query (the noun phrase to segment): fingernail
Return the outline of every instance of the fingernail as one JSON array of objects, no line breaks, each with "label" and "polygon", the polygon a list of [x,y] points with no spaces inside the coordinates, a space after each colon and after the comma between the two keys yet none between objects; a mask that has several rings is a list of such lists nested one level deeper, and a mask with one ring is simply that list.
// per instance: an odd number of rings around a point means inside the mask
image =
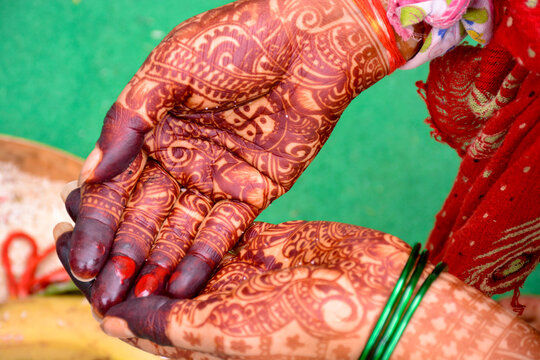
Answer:
[{"label": "fingernail", "polygon": [[147,274],[139,279],[134,289],[134,297],[145,297],[150,295],[154,293],[158,288],[160,284],[156,278],[153,274]]},{"label": "fingernail", "polygon": [[95,276],[86,276],[88,277],[78,275],[80,276],[75,275],[72,271],[72,276],[79,281],[85,283],[89,282],[95,279]]},{"label": "fingernail", "polygon": [[73,180],[73,181],[66,183],[62,189],[60,195],[64,203],[65,203],[68,196],[72,191],[78,187],[78,180]]},{"label": "fingernail", "polygon": [[80,281],[87,282],[95,278],[107,260],[109,251],[114,237],[114,230],[104,223],[92,218],[79,218],[75,226],[73,234],[73,243],[69,255],[69,267],[72,271],[74,276]]},{"label": "fingernail", "polygon": [[96,146],[89,155],[86,160],[81,171],[78,182],[78,186],[80,186],[88,180],[101,160],[103,155],[102,151]]},{"label": "fingernail", "polygon": [[63,222],[56,224],[53,230],[53,235],[55,242],[65,233],[73,230],[73,226],[70,224],[66,222]]},{"label": "fingernail", "polygon": [[95,320],[101,324],[102,323],[104,319],[103,316],[98,313],[93,309],[92,310],[92,315]]},{"label": "fingernail", "polygon": [[136,335],[130,330],[126,321],[120,318],[111,316],[106,316],[101,325],[102,330],[107,334],[114,337],[121,338],[132,338]]},{"label": "fingernail", "polygon": [[143,271],[150,272],[140,276],[133,291],[134,297],[145,297],[154,294],[160,294],[164,290],[169,273],[168,269],[158,265],[147,265]]}]

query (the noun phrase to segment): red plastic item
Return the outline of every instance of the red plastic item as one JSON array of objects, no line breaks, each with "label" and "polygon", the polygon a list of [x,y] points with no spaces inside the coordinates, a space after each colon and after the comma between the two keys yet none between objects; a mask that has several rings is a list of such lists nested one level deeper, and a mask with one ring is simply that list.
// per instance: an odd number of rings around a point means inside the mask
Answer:
[{"label": "red plastic item", "polygon": [[[42,261],[52,253],[55,252],[55,246],[53,245],[46,249],[39,255],[35,239],[27,233],[20,231],[15,231],[8,234],[2,246],[1,253],[2,263],[6,273],[9,297],[19,298],[23,298],[42,290],[53,283],[64,282],[70,280],[69,276],[64,269],[56,269],[39,278],[34,277],[37,268]],[[13,274],[11,261],[9,257],[9,252],[10,246],[16,241],[26,241],[31,247],[31,251],[26,262],[26,268],[18,281]]]}]

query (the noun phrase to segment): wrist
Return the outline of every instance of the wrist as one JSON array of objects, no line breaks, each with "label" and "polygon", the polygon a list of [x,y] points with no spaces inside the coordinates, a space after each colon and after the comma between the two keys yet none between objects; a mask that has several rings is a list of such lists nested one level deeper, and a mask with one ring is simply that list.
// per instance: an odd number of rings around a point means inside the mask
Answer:
[{"label": "wrist", "polygon": [[527,358],[540,350],[540,337],[535,330],[504,309],[500,305],[477,290],[470,287],[452,275],[447,273],[442,275],[433,284],[421,303],[409,324],[396,348],[394,353],[395,357],[432,358],[435,353],[438,359],[454,359],[464,355],[474,359],[481,359],[498,354],[513,354]]},{"label": "wrist", "polygon": [[397,36],[386,15],[387,0],[352,0],[352,2],[360,11],[367,25],[373,34],[378,44],[381,48],[390,69],[387,73],[390,73],[405,63],[408,58],[413,55],[412,53],[415,47],[411,42],[406,42]]},{"label": "wrist", "polygon": [[365,360],[373,358],[378,359],[388,359],[392,354],[409,322],[431,285],[446,268],[446,264],[440,263],[436,266],[433,269],[420,285],[419,280],[426,268],[429,251],[425,250],[420,251],[421,246],[418,242],[413,247],[408,259],[395,286],[382,311],[360,356],[360,360]]}]

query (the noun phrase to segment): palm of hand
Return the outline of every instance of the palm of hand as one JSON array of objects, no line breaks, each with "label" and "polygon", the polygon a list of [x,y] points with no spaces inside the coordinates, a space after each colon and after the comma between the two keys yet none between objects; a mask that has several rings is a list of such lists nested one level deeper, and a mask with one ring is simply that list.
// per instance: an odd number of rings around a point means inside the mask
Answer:
[{"label": "palm of hand", "polygon": [[[240,358],[272,358],[295,355],[301,355],[316,358],[355,358],[370,333],[374,315],[382,308],[407,258],[408,246],[397,238],[374,230],[339,223],[295,221],[278,225],[257,222],[247,230],[231,253],[227,254],[199,296],[189,301],[154,295],[125,301],[113,307],[107,314],[102,326],[109,334],[126,339],[134,345],[154,353],[174,358],[195,358],[202,353],[210,353],[220,357],[234,356]],[[70,233],[64,233],[57,242],[61,260],[65,263],[73,240]]]},{"label": "palm of hand", "polygon": [[126,295],[131,285],[136,281],[135,294],[140,296],[163,291],[166,280],[174,270],[168,291],[179,297],[191,297],[201,288],[223,256],[260,212],[289,189],[322,147],[346,106],[361,91],[382,77],[388,70],[358,14],[348,13],[344,1],[334,0],[327,4],[295,2],[277,5],[261,1],[242,1],[205,13],[178,26],[152,53],[108,113],[98,145],[100,163],[90,176],[89,183],[106,180],[130,163],[130,167],[110,181],[83,186],[80,214],[77,220],[70,260],[71,269],[78,278],[90,280],[100,273],[93,287],[92,301],[98,312],[103,313]]}]

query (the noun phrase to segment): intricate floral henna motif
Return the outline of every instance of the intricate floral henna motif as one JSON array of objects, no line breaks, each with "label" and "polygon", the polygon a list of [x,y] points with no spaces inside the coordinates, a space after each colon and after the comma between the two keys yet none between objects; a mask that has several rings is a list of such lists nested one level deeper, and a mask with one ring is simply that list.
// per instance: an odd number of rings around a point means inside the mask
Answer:
[{"label": "intricate floral henna motif", "polygon": [[[86,185],[73,239],[69,233],[59,237],[58,252],[65,265],[69,250],[74,274],[88,280],[100,270],[117,228],[119,233],[107,264],[94,283],[78,283],[101,313],[122,300],[138,275],[132,299],[120,303],[107,313],[103,328],[144,349],[170,357],[197,358],[289,359],[294,358],[357,358],[407,258],[407,246],[390,235],[344,224],[295,222],[278,225],[258,224],[247,228],[261,210],[290,189],[324,144],[345,108],[355,96],[392,71],[385,50],[352,0],[241,0],[190,19],[176,27],[150,55],[107,114],[101,137],[81,177],[94,184],[121,172],[119,190],[111,185]],[[436,282],[399,343],[395,356],[405,358],[415,350],[423,357],[430,357],[434,348],[441,358],[458,358],[463,353],[460,338],[474,351],[510,357],[516,355],[533,358],[539,345],[538,335],[448,275]],[[204,285],[223,256],[214,276],[195,300],[179,300],[153,294],[168,292],[181,297],[193,295]],[[469,330],[487,334],[488,342],[471,342],[467,336]],[[133,190],[144,163],[140,148],[151,159]],[[82,245],[100,250],[85,255]],[[440,321],[441,303],[449,316]],[[99,228],[92,228],[86,218],[91,218]],[[147,264],[138,272],[146,256]]]},{"label": "intricate floral henna motif", "polygon": [[73,236],[74,245],[71,249],[70,262],[70,267],[75,275],[79,278],[86,280],[94,278],[101,269],[105,262],[123,211],[131,193],[146,162],[146,156],[141,154],[131,164],[128,169],[110,181],[102,184],[85,184],[80,191],[81,195],[80,207]]},{"label": "intricate floral henna motif", "polygon": [[[299,1],[241,0],[190,19],[176,27],[150,55],[122,93],[107,115],[100,140],[87,162],[98,166],[82,173],[89,183],[98,182],[123,169],[142,150],[176,180],[180,187],[209,201],[212,208],[203,220],[193,219],[196,234],[182,242],[194,244],[188,249],[167,245],[167,235],[159,239],[160,249],[171,249],[171,264],[180,261],[170,280],[169,291],[179,297],[191,297],[203,286],[216,265],[258,214],[274,200],[288,191],[323,146],[344,110],[354,97],[393,70],[389,66],[386,51],[354,2],[350,0]],[[75,250],[71,260],[74,275],[88,279],[102,266],[87,265],[93,260]],[[156,270],[156,278],[139,282],[137,293],[148,294],[163,288],[162,281],[168,277],[169,270]],[[129,237],[136,233],[120,229],[117,236]],[[95,270],[89,275],[80,272],[88,266]],[[83,203],[91,196],[83,194]],[[125,212],[123,222],[131,217]],[[87,235],[89,244],[96,242]],[[142,283],[149,285],[146,292]]]},{"label": "intricate floral henna motif", "polygon": [[211,202],[205,197],[195,194],[190,191],[184,191],[163,225],[143,268],[140,273],[134,291],[134,296],[147,296],[151,294],[160,294],[164,291],[168,279],[180,259],[184,257],[190,246],[200,224],[211,209]]},{"label": "intricate floral henna motif", "polygon": [[422,305],[414,315],[395,352],[396,358],[432,358],[435,353],[438,359],[454,359],[468,357],[478,359],[494,358],[499,359],[534,359],[540,351],[540,334],[521,320],[509,313],[497,303],[472,287],[466,286],[457,278],[449,274],[442,274],[440,280],[434,283],[423,300]]},{"label": "intricate floral henna motif", "polygon": [[117,231],[108,262],[104,266],[93,285],[91,297],[91,302],[96,312],[103,315],[109,307],[124,299],[137,275],[138,271],[149,253],[153,242],[162,224],[176,200],[180,190],[176,182],[154,161],[150,159],[141,175],[124,211],[121,223]]},{"label": "intricate floral henna motif", "polygon": [[[396,238],[376,231],[350,225],[321,222],[292,222],[278,225],[256,224],[247,231],[233,254],[228,255],[202,294],[193,300],[175,300],[162,297],[148,297],[137,303],[128,301],[112,309],[107,316],[124,319],[129,326],[115,335],[125,338],[131,337],[130,342],[149,351],[170,357],[193,358],[209,353],[220,358],[257,359],[353,359],[357,358],[407,258],[408,247]],[[397,359],[420,358],[454,359],[466,356],[479,359],[494,357],[533,359],[540,346],[540,336],[535,330],[513,316],[493,301],[449,274],[444,274],[432,286],[408,326],[393,355]],[[162,315],[149,317],[139,315],[142,309],[148,313],[157,312]],[[105,319],[105,330],[115,332],[114,327]],[[144,338],[165,345],[160,347]]]},{"label": "intricate floral henna motif", "polygon": [[[372,230],[342,224],[293,222],[275,226],[267,224],[257,224],[248,230],[238,246],[236,255],[229,254],[197,301],[178,303],[171,312],[169,334],[178,334],[178,338],[169,338],[173,344],[186,343],[188,347],[200,348],[209,328],[219,329],[221,340],[215,343],[226,345],[228,355],[235,354],[244,358],[284,357],[309,353],[316,349],[315,358],[349,357],[355,354],[359,345],[354,347],[349,344],[355,341],[361,344],[358,333],[367,321],[372,321],[375,316],[375,310],[382,306],[399,271],[406,259],[406,246],[395,238]],[[265,339],[275,342],[282,337],[289,346],[277,350],[274,344],[267,347],[267,354],[261,353]],[[296,338],[290,334],[291,326],[301,328]],[[369,280],[368,272],[378,277],[378,281]],[[386,254],[388,261],[381,264],[382,254]],[[377,290],[367,286],[377,284]],[[182,329],[174,327],[176,322]],[[170,348],[166,352],[173,356]]]}]

